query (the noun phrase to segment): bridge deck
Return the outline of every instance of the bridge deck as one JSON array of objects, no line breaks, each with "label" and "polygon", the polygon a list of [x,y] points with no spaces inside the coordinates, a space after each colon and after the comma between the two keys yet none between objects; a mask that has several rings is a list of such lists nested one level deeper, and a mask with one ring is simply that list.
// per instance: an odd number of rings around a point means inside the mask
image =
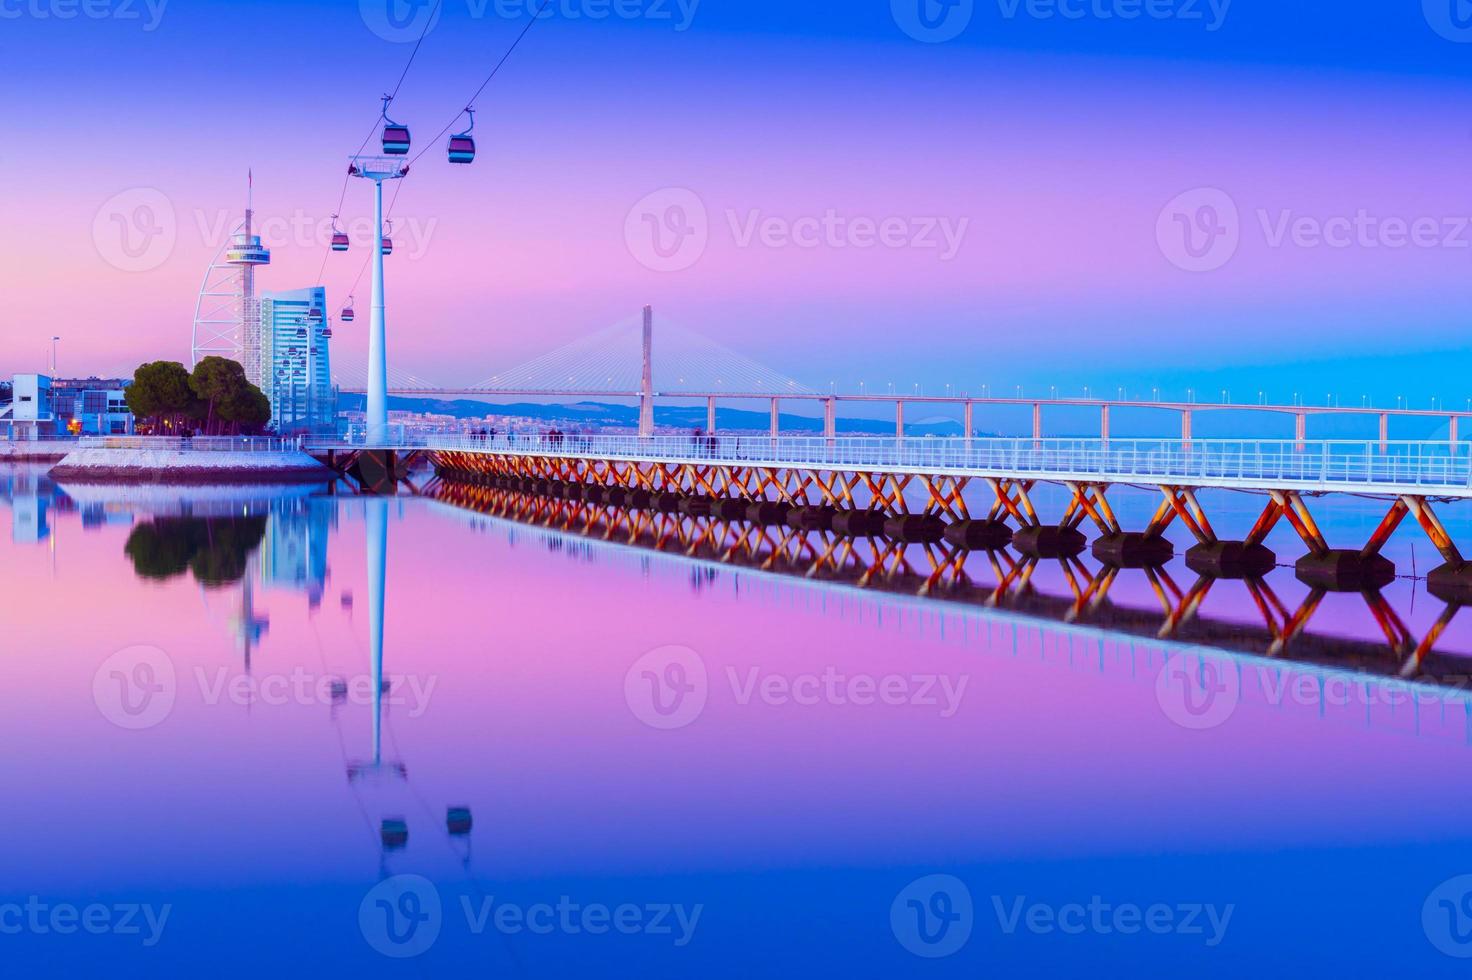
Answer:
[{"label": "bridge deck", "polygon": [[662,464],[694,464],[776,469],[800,468],[840,472],[872,472],[1010,480],[1029,479],[1065,483],[1134,484],[1394,496],[1411,495],[1472,499],[1472,455],[1447,442],[1146,440],[812,438],[747,436],[743,437],[501,436],[496,438],[458,437],[397,438],[373,443],[352,440],[310,442],[308,450],[418,450]]}]

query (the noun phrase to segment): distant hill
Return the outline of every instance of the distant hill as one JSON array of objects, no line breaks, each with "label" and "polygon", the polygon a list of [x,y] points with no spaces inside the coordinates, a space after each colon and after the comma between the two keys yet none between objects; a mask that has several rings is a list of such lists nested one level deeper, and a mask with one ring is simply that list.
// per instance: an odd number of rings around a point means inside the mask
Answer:
[{"label": "distant hill", "polygon": [[[479,419],[489,414],[513,416],[544,422],[577,425],[636,428],[638,421],[637,407],[589,401],[566,404],[494,404],[468,399],[441,400],[390,396],[389,410],[450,416],[459,419]],[[716,419],[718,430],[767,432],[770,418],[766,412],[717,407]],[[655,406],[656,425],[692,430],[704,427],[707,421],[705,408],[698,406]],[[886,420],[840,418],[835,421],[839,433],[862,435],[889,436],[894,434],[894,423]],[[965,434],[959,421],[941,418],[906,423],[906,435],[959,436]],[[782,413],[779,421],[784,432],[822,432],[823,419]],[[342,410],[363,411],[367,399],[360,394],[342,394],[339,404]]]}]

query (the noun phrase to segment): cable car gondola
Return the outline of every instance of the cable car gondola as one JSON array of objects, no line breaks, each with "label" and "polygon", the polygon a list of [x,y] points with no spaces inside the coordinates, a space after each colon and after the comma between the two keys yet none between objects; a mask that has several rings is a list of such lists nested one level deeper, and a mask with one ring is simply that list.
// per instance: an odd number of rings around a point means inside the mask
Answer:
[{"label": "cable car gondola", "polygon": [[472,134],[474,123],[474,108],[467,107],[465,111],[470,117],[470,125],[464,132],[452,135],[449,140],[448,147],[448,159],[451,164],[471,164],[475,157],[475,143]]},{"label": "cable car gondola", "polygon": [[388,155],[407,155],[411,142],[409,128],[393,121],[387,116],[387,109],[393,97],[385,95],[383,99],[382,117],[384,124],[382,135],[382,144],[383,152]]},{"label": "cable car gondola", "polygon": [[321,323],[323,319],[323,311],[319,308],[313,307],[309,309],[308,318],[309,322],[315,325]]},{"label": "cable car gondola", "polygon": [[355,313],[353,307],[353,302],[354,298],[350,296],[346,304],[341,312],[341,321],[345,323],[353,322],[355,318]]},{"label": "cable car gondola", "polygon": [[338,215],[332,215],[332,223],[331,250],[338,252],[344,252],[349,250],[350,244],[350,239],[346,232],[338,227]]},{"label": "cable car gondola", "polygon": [[382,239],[382,255],[387,256],[392,254],[393,250],[393,242],[391,236],[391,222],[386,221]]}]

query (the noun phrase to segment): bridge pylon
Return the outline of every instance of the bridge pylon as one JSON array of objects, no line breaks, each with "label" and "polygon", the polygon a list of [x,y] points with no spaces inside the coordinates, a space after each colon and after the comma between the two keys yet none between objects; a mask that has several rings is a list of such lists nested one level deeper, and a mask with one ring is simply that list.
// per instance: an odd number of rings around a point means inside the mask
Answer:
[{"label": "bridge pylon", "polygon": [[654,433],[654,399],[652,353],[653,327],[653,306],[645,306],[643,310],[642,349],[642,366],[640,396],[639,435],[642,439],[652,437]]}]

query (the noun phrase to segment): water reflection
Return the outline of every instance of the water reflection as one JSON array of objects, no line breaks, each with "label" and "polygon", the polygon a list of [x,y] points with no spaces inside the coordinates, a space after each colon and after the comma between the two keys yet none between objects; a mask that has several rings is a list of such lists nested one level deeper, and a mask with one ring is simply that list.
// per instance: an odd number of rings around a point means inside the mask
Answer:
[{"label": "water reflection", "polygon": [[137,575],[146,580],[166,581],[190,571],[198,582],[207,588],[217,588],[240,582],[245,576],[249,559],[265,538],[267,522],[266,516],[238,517],[159,517],[135,526],[124,547]]},{"label": "water reflection", "polygon": [[[941,544],[913,544],[666,513],[630,510],[448,481],[434,481],[426,492],[443,502],[496,517],[571,534],[705,560],[689,569],[692,592],[710,589],[722,564],[952,603],[1006,610],[1060,623],[1084,625],[1117,634],[1183,642],[1228,651],[1465,688],[1470,676],[1468,652],[1442,648],[1462,605],[1441,603],[1418,589],[1414,595],[1440,612],[1419,637],[1381,589],[1334,595],[1335,609],[1326,609],[1329,591],[1301,586],[1288,571],[1234,581],[1180,573],[1180,562],[1158,568],[1122,569],[1076,558],[1041,560],[1005,550],[973,552]],[[1370,628],[1345,633],[1345,603],[1357,603]],[[547,547],[570,552],[578,545],[558,538]],[[1209,595],[1218,598],[1213,617],[1202,613]],[[1129,589],[1127,601],[1115,601],[1121,589]]]}]

